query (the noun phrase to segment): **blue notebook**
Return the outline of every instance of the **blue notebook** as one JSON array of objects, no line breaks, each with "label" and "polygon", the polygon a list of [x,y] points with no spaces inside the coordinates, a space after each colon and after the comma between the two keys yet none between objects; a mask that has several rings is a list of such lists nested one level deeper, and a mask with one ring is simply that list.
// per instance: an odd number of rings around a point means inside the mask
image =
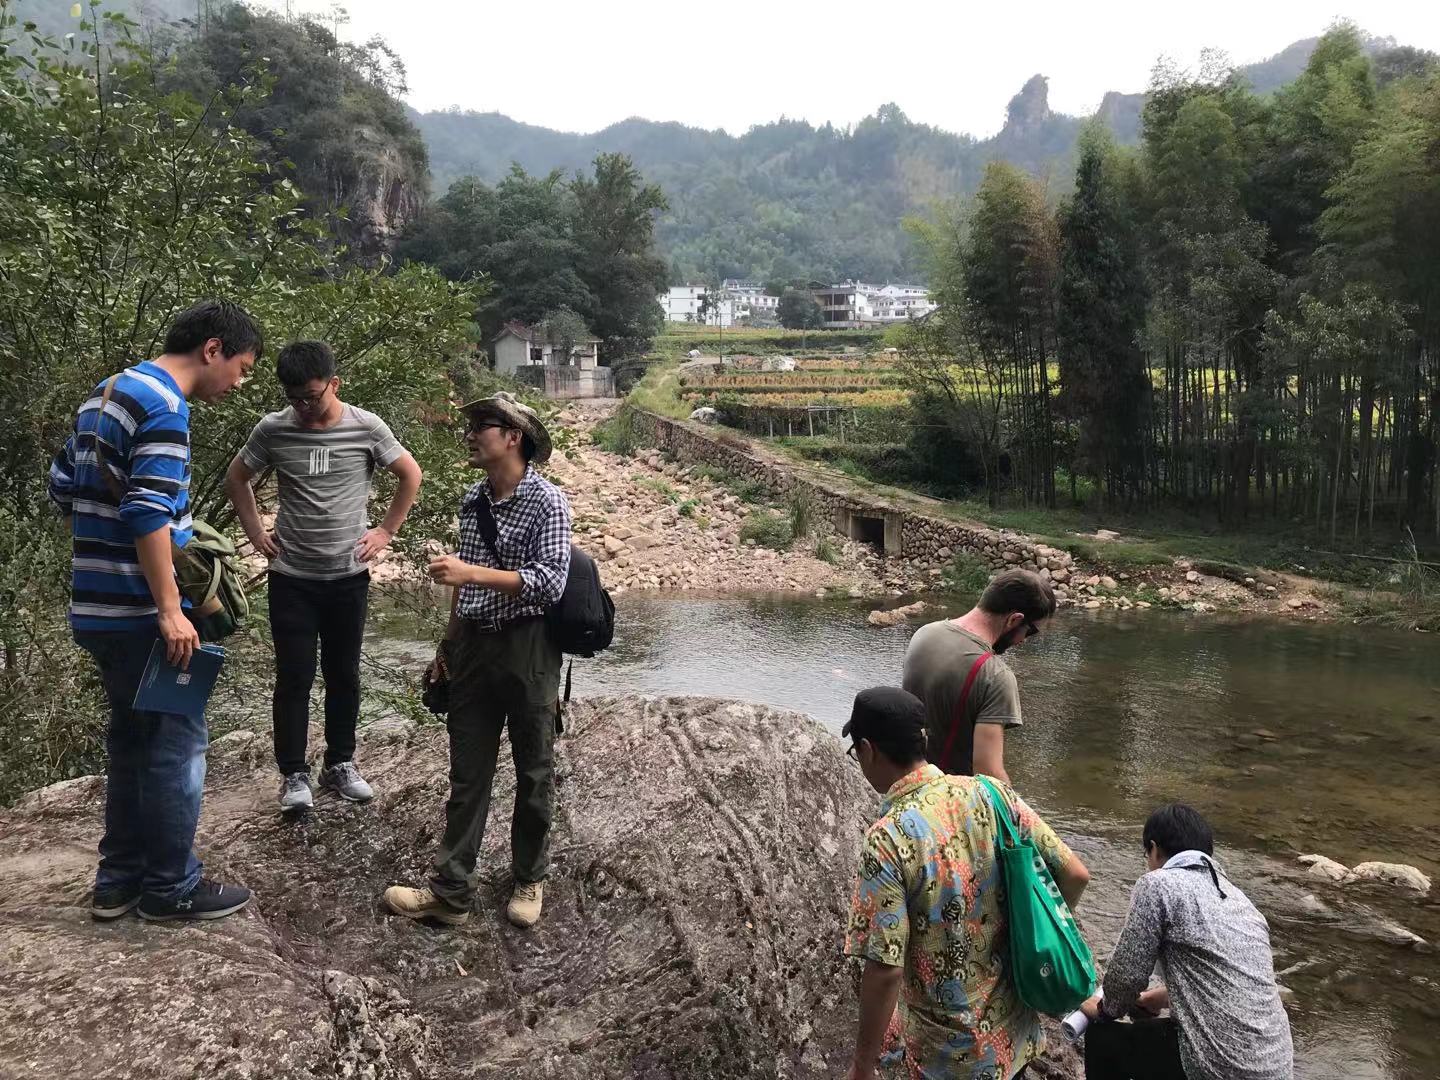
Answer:
[{"label": "blue notebook", "polygon": [[182,714],[195,720],[202,716],[225,659],[225,649],[219,645],[203,644],[193,652],[187,671],[181,671],[167,662],[164,640],[156,640],[139,683],[133,706],[136,710]]}]

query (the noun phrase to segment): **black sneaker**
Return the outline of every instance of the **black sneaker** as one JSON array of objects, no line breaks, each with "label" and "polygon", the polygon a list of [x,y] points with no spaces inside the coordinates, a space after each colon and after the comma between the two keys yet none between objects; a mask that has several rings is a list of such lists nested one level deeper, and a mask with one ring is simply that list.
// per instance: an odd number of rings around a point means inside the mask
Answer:
[{"label": "black sneaker", "polygon": [[228,885],[203,877],[189,893],[175,900],[163,900],[148,893],[141,899],[138,908],[139,917],[150,921],[203,920],[223,918],[243,908],[251,899],[251,891],[244,887]]},{"label": "black sneaker", "polygon": [[95,921],[110,921],[121,917],[133,909],[141,902],[142,890],[137,886],[119,886],[96,890],[92,896],[91,915]]}]

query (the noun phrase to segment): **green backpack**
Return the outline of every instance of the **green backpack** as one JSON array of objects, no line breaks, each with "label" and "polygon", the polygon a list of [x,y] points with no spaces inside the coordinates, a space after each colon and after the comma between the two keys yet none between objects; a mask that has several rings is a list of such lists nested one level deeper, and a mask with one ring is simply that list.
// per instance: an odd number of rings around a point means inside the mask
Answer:
[{"label": "green backpack", "polygon": [[1093,957],[1045,863],[1031,842],[1022,840],[1010,814],[1007,802],[989,778],[977,776],[989,793],[999,827],[995,852],[1006,891],[1011,974],[1021,1001],[1033,1010],[1053,1016],[1064,1016],[1091,995],[1097,982]]},{"label": "green backpack", "polygon": [[250,611],[236,557],[236,550],[230,539],[199,519],[193,521],[193,536],[185,547],[174,547],[172,552],[178,587],[191,604],[187,612],[202,641],[212,642],[220,641],[234,633]]}]

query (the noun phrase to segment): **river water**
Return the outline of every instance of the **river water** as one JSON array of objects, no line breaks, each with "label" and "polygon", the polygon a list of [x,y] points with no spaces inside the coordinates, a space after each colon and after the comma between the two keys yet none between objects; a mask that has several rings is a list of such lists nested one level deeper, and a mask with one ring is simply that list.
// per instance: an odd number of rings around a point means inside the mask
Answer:
[{"label": "river water", "polygon": [[[1139,829],[1153,806],[1177,798],[1201,808],[1217,830],[1217,855],[1268,918],[1297,1043],[1297,1076],[1311,1080],[1437,1080],[1440,1076],[1440,962],[1435,954],[1393,944],[1397,925],[1440,944],[1440,642],[1429,636],[1340,625],[1151,612],[1077,612],[1066,609],[1050,630],[1008,656],[1020,683],[1025,725],[1007,738],[1007,767],[1017,788],[1076,848],[1093,873],[1080,917],[1102,957],[1123,921],[1130,884],[1143,872]],[[865,624],[868,605],[815,600],[624,596],[619,603],[617,644],[607,653],[575,664],[575,693],[697,694],[745,699],[805,711],[838,734],[857,689],[897,681],[912,626],[878,630]],[[1316,851],[1350,865],[1368,859],[1411,863],[1437,880],[1430,899],[1382,887],[1339,887],[1305,876],[1294,857]]]}]

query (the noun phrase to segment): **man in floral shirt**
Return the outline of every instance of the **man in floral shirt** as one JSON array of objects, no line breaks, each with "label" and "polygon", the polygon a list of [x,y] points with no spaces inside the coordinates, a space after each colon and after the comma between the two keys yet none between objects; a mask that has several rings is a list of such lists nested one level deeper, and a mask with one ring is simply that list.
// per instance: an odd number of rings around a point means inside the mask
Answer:
[{"label": "man in floral shirt", "polygon": [[[912,1077],[1013,1080],[1044,1047],[1038,1015],[1020,1002],[1011,976],[1006,913],[1000,901],[1002,879],[994,851],[998,822],[983,784],[969,776],[946,776],[926,760],[925,709],[916,697],[898,688],[880,687],[860,692],[843,732],[870,785],[885,796],[882,817],[866,832],[845,943],[846,954],[867,960],[861,984],[861,1016],[850,1080],[873,1078],[887,1027],[898,1003],[906,1060]],[[1007,785],[999,784],[1023,837],[1033,842],[1069,905],[1075,906],[1088,880],[1088,870],[1057,836]]]}]

